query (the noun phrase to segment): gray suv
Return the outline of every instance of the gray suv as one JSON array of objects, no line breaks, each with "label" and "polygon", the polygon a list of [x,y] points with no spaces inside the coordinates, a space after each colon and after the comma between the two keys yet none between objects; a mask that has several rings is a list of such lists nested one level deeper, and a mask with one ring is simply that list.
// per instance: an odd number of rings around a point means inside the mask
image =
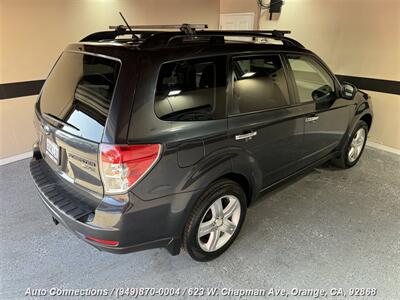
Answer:
[{"label": "gray suv", "polygon": [[[246,209],[261,195],[287,180],[328,160],[343,168],[353,167],[361,157],[373,116],[367,95],[348,83],[340,83],[320,58],[287,35],[288,31],[219,31],[205,30],[184,24],[170,31],[119,26],[113,30],[94,33],[65,49],[48,76],[35,107],[35,123],[38,139],[30,166],[31,173],[43,202],[50,212],[56,224],[61,223],[83,240],[101,250],[116,253],[163,247],[176,256],[182,247],[196,260],[208,261],[222,254],[235,240],[245,219]],[[251,37],[254,41],[242,42],[229,40],[231,36]],[[271,39],[281,43],[270,43]]]}]

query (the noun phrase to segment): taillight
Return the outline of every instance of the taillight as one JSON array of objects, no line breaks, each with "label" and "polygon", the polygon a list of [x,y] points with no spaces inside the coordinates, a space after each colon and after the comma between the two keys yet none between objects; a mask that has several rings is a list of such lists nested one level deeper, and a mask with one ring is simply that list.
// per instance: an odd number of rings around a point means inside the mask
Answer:
[{"label": "taillight", "polygon": [[154,165],[158,160],[161,150],[161,145],[157,144],[129,145],[114,145],[100,144],[100,170],[105,192],[107,194],[118,194],[126,192],[128,190],[144,176]]}]

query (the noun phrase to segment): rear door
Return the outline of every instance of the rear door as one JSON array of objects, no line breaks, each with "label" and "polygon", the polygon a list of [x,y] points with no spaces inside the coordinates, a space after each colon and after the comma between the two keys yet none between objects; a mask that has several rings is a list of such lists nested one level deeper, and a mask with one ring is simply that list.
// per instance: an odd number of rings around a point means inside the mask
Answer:
[{"label": "rear door", "polygon": [[66,180],[99,197],[104,194],[98,166],[98,150],[107,121],[110,107],[118,77],[120,66],[118,59],[85,53],[66,51],[61,56],[51,72],[43,88],[36,107],[37,118],[35,123],[39,138],[39,142],[42,155],[50,167]]},{"label": "rear door", "polygon": [[[175,193],[183,187],[178,186],[181,175],[186,174],[195,166],[202,172],[218,172],[208,164],[214,155],[224,150],[226,146],[227,123],[226,118],[226,79],[227,60],[226,56],[201,57],[200,58],[179,60],[162,64],[158,77],[155,98],[155,113],[162,121],[170,123],[170,128],[164,136],[170,135],[167,141],[166,148],[177,149],[177,160],[169,160],[167,156],[163,156],[164,167],[168,174],[159,173],[155,176],[160,176],[164,185],[168,185],[174,189],[171,193]],[[171,170],[176,170],[176,163],[178,163],[179,169],[183,173],[171,177]],[[173,151],[166,151],[169,156]],[[230,166],[229,160],[225,163]],[[165,165],[172,162],[170,166]]]},{"label": "rear door", "polygon": [[287,82],[287,75],[280,54],[263,54],[254,56],[240,56],[232,58],[232,89],[229,104],[228,130],[229,144],[238,149],[240,154],[232,160],[234,170],[245,164],[254,166],[252,173],[258,175],[261,179],[259,184],[263,187],[268,186],[278,180],[289,175],[296,170],[296,161],[299,157],[298,147],[302,145],[303,131],[303,120],[294,106]]},{"label": "rear door", "polygon": [[299,108],[304,115],[304,143],[301,149],[302,160],[298,163],[302,166],[309,164],[325,156],[335,150],[339,144],[349,124],[351,102],[340,97],[335,84],[335,80],[333,76],[317,58],[311,55],[294,55],[287,55],[289,69],[289,73],[293,79],[295,88],[296,100]]}]

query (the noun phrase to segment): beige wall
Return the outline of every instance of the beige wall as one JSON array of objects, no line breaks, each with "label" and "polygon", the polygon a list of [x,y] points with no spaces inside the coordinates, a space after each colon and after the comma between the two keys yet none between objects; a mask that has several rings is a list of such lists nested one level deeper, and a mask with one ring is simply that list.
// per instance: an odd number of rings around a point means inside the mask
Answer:
[{"label": "beige wall", "polygon": [[[210,28],[217,29],[219,24],[219,0],[73,0],[0,0],[0,83],[4,83],[44,79],[47,75],[54,62],[68,43],[79,41],[83,37],[93,32],[108,29],[108,25],[115,24],[123,24],[117,12],[122,11],[126,18],[133,24],[209,23]],[[33,105],[35,96],[0,101],[0,159],[29,151],[35,138],[32,127]]]},{"label": "beige wall", "polygon": [[[291,36],[319,55],[331,68],[336,74],[400,81],[400,0],[285,0],[281,15],[274,14],[271,21],[267,10],[262,10],[259,22],[259,29],[285,29],[293,31]],[[370,140],[390,147],[400,149],[400,96],[397,95],[367,91],[371,95],[375,116],[374,123],[369,136]],[[221,12],[227,13],[257,11],[256,0],[221,0]]]},{"label": "beige wall", "polygon": [[[122,11],[131,23],[139,24],[195,23],[208,23],[211,28],[218,28],[219,13],[252,12],[258,13],[257,0],[156,0],[0,0],[0,83],[14,82],[44,79],[55,60],[66,44],[77,41],[91,32],[107,29],[109,24],[122,24],[117,11]],[[394,80],[400,80],[400,0],[286,0],[278,19],[268,20],[269,15],[265,10],[260,19],[260,29],[289,29],[293,32],[292,36],[317,53],[328,63],[335,73],[340,74]],[[34,140],[32,124],[34,96],[4,100],[0,100],[0,159],[29,151]],[[400,96],[371,92],[375,115],[375,122],[370,134],[370,140],[400,149]]]},{"label": "beige wall", "polygon": [[374,123],[371,130],[369,134],[369,139],[374,142],[398,149],[400,149],[400,96],[398,95],[380,93],[376,92],[368,91],[371,97],[374,113]]},{"label": "beige wall", "polygon": [[[269,20],[269,12],[263,11],[260,20],[260,29],[287,29],[292,31],[292,36],[321,57],[330,66],[334,73],[338,74],[400,81],[400,1],[396,0],[300,0],[286,0],[279,18],[275,15],[273,20]],[[400,95],[387,94],[367,91],[371,96],[375,115],[374,123],[369,136],[371,141],[400,149]]]},{"label": "beige wall", "polygon": [[292,31],[291,36],[297,39],[309,49],[320,55],[336,74],[342,74],[392,80],[400,80],[400,0],[395,0],[286,0],[278,20],[267,20],[270,14],[263,10],[259,25],[263,29],[287,29]]},{"label": "beige wall", "polygon": [[34,108],[34,104],[36,100],[36,96],[29,96],[27,97],[22,97],[14,99],[0,100],[0,135],[1,139],[0,148],[0,159],[6,157],[26,152],[31,150],[35,135],[33,124]]}]

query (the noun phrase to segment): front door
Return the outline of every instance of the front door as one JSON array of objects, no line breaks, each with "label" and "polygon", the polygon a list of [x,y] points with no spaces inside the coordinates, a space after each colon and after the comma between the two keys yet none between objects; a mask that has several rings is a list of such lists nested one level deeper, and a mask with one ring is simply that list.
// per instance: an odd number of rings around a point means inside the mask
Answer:
[{"label": "front door", "polygon": [[296,161],[299,157],[298,150],[302,143],[303,133],[303,120],[298,111],[293,105],[287,83],[287,78],[281,57],[276,54],[267,54],[265,55],[237,57],[232,58],[232,93],[229,103],[228,131],[229,145],[237,149],[238,155],[232,159],[233,170],[240,169],[243,165],[252,166],[253,177],[259,178],[257,184],[262,187],[266,187],[288,175],[296,169]]},{"label": "front door", "polygon": [[336,150],[348,126],[350,118],[350,114],[351,102],[340,97],[335,86],[335,81],[332,74],[314,57],[309,55],[287,55],[290,72],[294,79],[296,99],[299,104],[299,108],[304,115],[304,143],[302,147],[302,158],[298,165],[305,166],[323,157]]}]

